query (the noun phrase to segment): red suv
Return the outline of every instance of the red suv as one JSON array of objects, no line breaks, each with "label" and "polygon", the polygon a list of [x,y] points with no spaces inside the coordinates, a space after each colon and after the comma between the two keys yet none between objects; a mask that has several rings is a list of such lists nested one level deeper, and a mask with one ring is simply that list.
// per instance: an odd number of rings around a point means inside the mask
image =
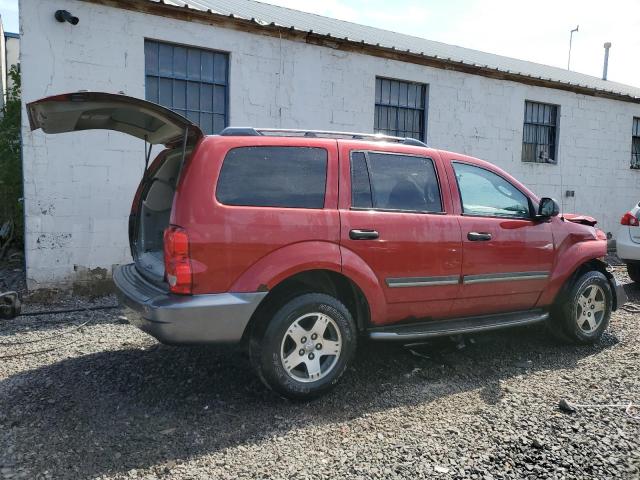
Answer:
[{"label": "red suv", "polygon": [[161,106],[121,95],[83,92],[50,97],[28,105],[31,129],[42,128],[47,134],[99,128],[120,131],[166,147],[147,167],[134,199],[128,228],[134,263],[117,268],[112,275],[124,303],[139,313],[132,322],[165,344],[246,342],[257,373],[268,387],[290,398],[311,398],[335,386],[354,353],[358,338],[411,342],[442,336],[545,322],[555,336],[582,344],[597,341],[608,325],[611,312],[627,299],[605,266],[606,238],[590,217],[561,215],[555,200],[539,197],[505,172],[490,163],[460,154],[433,149],[413,139],[347,133],[226,128],[220,135],[206,136],[192,122]]}]

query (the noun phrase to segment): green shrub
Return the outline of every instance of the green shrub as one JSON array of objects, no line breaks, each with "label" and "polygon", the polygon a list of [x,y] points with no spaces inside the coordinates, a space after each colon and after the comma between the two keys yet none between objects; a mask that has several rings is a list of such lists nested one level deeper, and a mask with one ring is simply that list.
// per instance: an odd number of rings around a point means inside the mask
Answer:
[{"label": "green shrub", "polygon": [[23,204],[22,200],[23,192],[21,149],[21,91],[20,74],[17,66],[12,66],[8,74],[13,83],[7,91],[4,106],[0,115],[0,225],[10,219],[15,223],[15,238],[20,241],[23,234]]}]

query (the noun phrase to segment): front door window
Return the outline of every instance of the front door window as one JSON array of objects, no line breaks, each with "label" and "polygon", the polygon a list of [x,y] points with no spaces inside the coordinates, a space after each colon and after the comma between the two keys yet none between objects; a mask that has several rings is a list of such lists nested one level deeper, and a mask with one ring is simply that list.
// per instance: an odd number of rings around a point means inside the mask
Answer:
[{"label": "front door window", "polygon": [[454,162],[453,164],[460,193],[463,214],[467,215],[501,217],[530,218],[530,208],[528,199],[522,192],[500,176],[486,169],[468,164]]}]

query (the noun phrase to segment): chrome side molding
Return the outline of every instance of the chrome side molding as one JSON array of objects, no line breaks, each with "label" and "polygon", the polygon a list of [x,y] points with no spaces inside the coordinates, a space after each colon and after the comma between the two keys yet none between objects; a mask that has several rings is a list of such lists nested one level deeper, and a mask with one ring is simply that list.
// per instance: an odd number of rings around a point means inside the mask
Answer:
[{"label": "chrome side molding", "polygon": [[410,277],[388,278],[385,281],[389,288],[421,287],[433,286],[454,285],[459,283],[460,277],[456,275],[457,276],[444,276],[422,277]]},{"label": "chrome side molding", "polygon": [[550,276],[548,271],[532,271],[528,272],[512,272],[489,274],[467,275],[463,277],[463,284],[470,284],[494,282],[531,280],[541,280],[546,279]]}]

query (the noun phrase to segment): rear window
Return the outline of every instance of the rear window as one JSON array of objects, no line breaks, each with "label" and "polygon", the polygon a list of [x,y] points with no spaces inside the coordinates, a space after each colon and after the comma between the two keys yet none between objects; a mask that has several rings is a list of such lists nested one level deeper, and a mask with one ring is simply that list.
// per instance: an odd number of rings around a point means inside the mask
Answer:
[{"label": "rear window", "polygon": [[239,206],[253,206],[320,209],[324,207],[327,167],[327,150],[319,148],[299,147],[240,147],[229,151],[224,160],[217,186],[217,200],[224,204]]}]

